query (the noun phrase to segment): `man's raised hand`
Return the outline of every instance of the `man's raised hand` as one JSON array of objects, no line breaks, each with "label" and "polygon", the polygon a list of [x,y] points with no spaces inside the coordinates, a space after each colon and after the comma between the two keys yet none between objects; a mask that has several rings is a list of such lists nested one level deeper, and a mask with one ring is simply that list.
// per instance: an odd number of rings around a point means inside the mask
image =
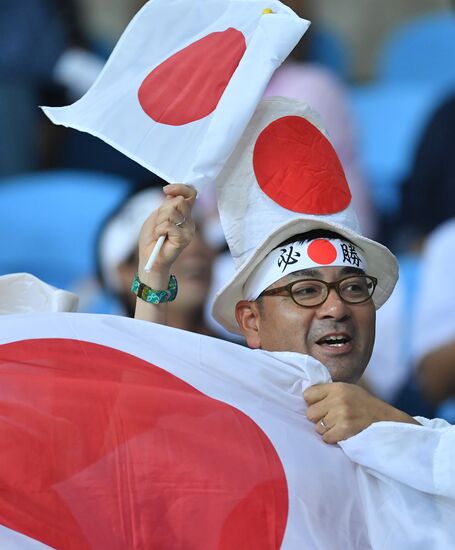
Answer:
[{"label": "man's raised hand", "polygon": [[141,280],[149,279],[143,269],[160,235],[166,237],[159,253],[150,271],[161,274],[168,274],[173,263],[182,251],[191,241],[195,232],[195,225],[191,216],[191,212],[196,196],[196,190],[189,186],[181,184],[169,184],[163,188],[165,198],[161,206],[149,216],[142,227],[139,239],[139,273]]}]

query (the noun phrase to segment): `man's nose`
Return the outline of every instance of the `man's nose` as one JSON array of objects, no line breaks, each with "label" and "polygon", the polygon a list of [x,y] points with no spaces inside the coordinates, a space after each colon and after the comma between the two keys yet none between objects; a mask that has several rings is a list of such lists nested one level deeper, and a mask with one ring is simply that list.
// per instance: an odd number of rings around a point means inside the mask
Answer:
[{"label": "man's nose", "polygon": [[344,319],[349,316],[350,312],[348,304],[342,300],[335,289],[336,288],[331,288],[329,292],[328,296],[325,302],[317,308],[317,312],[316,313],[319,318],[331,318],[340,321]]}]

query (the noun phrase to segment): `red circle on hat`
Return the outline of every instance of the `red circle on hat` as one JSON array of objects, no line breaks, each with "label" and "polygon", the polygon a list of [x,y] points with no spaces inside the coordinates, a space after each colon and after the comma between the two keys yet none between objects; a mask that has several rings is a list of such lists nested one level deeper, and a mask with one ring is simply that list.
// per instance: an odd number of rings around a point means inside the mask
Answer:
[{"label": "red circle on hat", "polygon": [[311,242],[308,247],[307,253],[310,259],[314,262],[321,265],[327,265],[332,263],[336,260],[337,256],[337,251],[334,245],[329,241],[325,239],[318,239]]},{"label": "red circle on hat", "polygon": [[251,418],[235,407],[205,394],[166,370],[121,350],[85,341],[57,338],[18,341],[0,346],[0,405],[2,453],[0,464],[0,485],[7,498],[0,498],[0,515],[4,525],[55,548],[171,548],[229,549],[276,550],[281,547],[288,516],[288,490],[284,470],[277,452],[265,433]]},{"label": "red circle on hat", "polygon": [[168,125],[179,126],[202,119],[215,110],[229,82],[246,50],[246,41],[244,35],[236,29],[229,28],[222,32],[214,32],[191,44],[173,55],[159,65],[145,78],[138,91],[139,102],[147,115],[157,122]]},{"label": "red circle on hat", "polygon": [[263,192],[276,203],[289,210],[305,214],[320,215],[329,215],[344,210],[351,203],[351,193],[342,166],[334,149],[328,139],[310,122],[301,116],[285,116],[274,121],[261,132],[256,142],[253,155],[253,166],[257,181]]}]

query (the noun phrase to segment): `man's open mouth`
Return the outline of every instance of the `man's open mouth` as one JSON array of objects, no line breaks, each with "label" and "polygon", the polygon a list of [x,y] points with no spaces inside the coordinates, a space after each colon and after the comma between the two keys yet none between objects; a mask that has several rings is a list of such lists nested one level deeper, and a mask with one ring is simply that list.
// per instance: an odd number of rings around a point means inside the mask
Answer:
[{"label": "man's open mouth", "polygon": [[320,339],[316,342],[318,345],[322,345],[331,347],[336,348],[341,348],[345,346],[351,342],[352,338],[347,335],[343,334],[341,335],[327,335]]}]

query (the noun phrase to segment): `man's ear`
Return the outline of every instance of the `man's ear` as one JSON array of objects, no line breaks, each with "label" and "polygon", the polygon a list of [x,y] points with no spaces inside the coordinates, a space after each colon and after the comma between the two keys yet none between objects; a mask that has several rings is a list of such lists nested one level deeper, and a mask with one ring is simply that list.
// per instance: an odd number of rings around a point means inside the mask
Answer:
[{"label": "man's ear", "polygon": [[260,322],[260,314],[258,305],[254,302],[243,300],[236,304],[235,313],[237,322],[246,340],[249,347],[253,349],[259,349],[261,346],[259,331]]}]

